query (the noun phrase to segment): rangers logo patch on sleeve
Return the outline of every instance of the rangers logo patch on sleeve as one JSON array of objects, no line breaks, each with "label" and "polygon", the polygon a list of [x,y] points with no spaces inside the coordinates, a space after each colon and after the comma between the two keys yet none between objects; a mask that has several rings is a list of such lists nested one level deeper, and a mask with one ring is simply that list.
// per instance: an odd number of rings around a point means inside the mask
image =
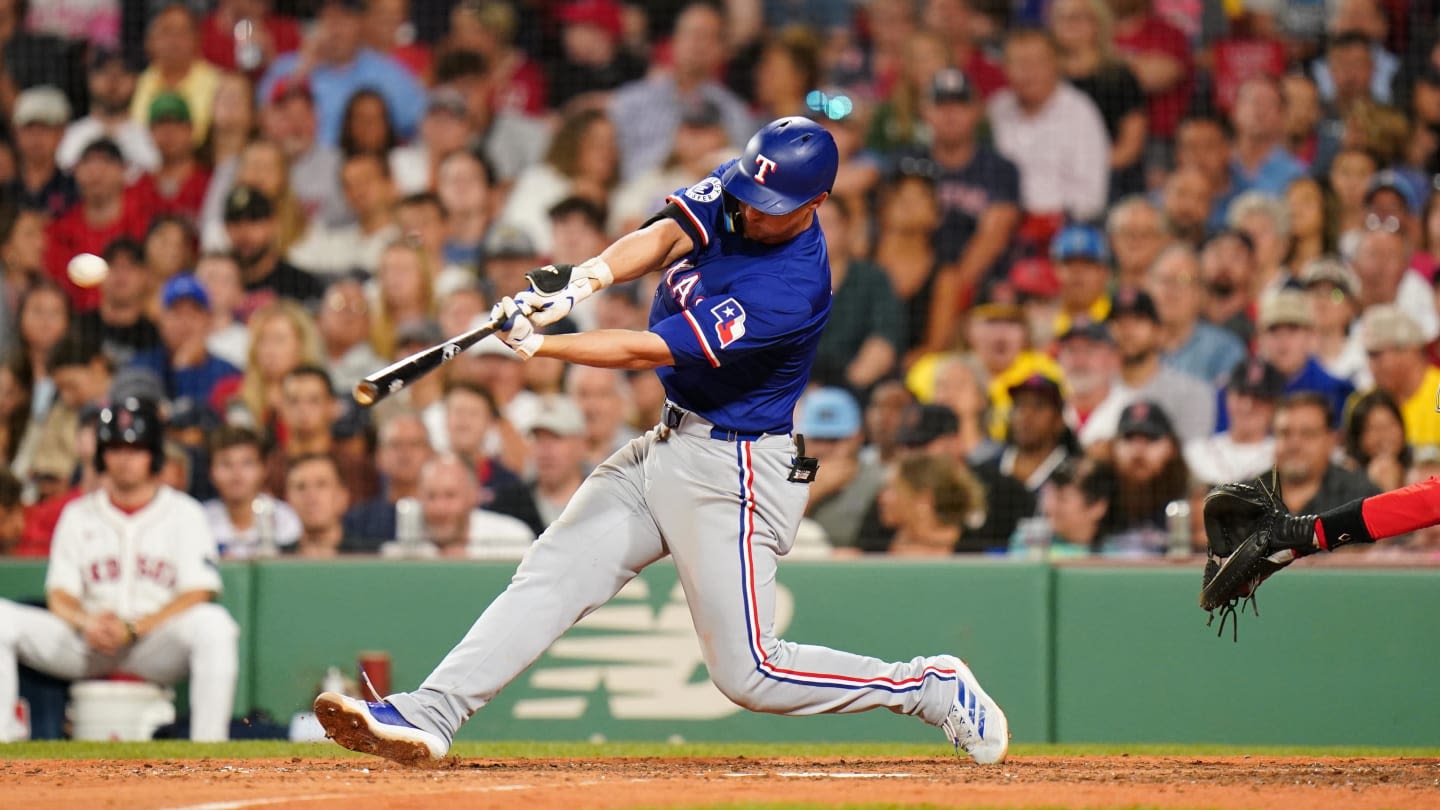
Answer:
[{"label": "rangers logo patch on sleeve", "polygon": [[702,203],[708,203],[718,199],[722,192],[721,182],[717,177],[707,177],[696,183],[686,190],[684,196]]},{"label": "rangers logo patch on sleeve", "polygon": [[710,309],[715,319],[715,331],[719,341],[720,348],[725,348],[745,336],[745,324],[746,314],[741,305],[733,298],[728,298]]}]

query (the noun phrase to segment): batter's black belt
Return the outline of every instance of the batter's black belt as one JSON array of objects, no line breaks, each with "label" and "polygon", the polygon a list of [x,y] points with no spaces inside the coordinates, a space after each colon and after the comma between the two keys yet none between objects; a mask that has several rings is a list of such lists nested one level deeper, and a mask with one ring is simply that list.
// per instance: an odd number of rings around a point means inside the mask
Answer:
[{"label": "batter's black belt", "polygon": [[683,424],[693,433],[695,428],[708,429],[709,438],[725,441],[755,441],[768,434],[762,432],[733,430],[715,425],[702,417],[671,402],[666,402],[662,411],[661,424],[672,430],[681,430]]}]

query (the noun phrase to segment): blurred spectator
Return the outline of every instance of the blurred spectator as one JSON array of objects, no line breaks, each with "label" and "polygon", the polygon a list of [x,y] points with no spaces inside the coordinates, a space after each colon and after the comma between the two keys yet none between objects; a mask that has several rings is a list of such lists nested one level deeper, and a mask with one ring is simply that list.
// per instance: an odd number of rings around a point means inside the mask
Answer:
[{"label": "blurred spectator", "polygon": [[1388,394],[1400,407],[1404,420],[1406,439],[1410,445],[1440,444],[1440,426],[1435,417],[1435,399],[1440,387],[1440,369],[1428,363],[1423,352],[1425,338],[1412,318],[1398,306],[1380,304],[1367,309],[1361,319],[1360,328],[1375,388]]},{"label": "blurred spectator", "polygon": [[521,172],[498,219],[500,223],[522,229],[541,254],[548,255],[553,247],[547,212],[556,203],[574,194],[606,205],[618,177],[615,127],[600,110],[586,109],[563,118],[542,162],[530,166]]},{"label": "blurred spectator", "polygon": [[125,194],[124,160],[114,142],[107,139],[99,139],[85,147],[76,166],[76,185],[80,194],[79,201],[62,216],[52,221],[47,230],[48,243],[46,257],[47,273],[64,286],[78,313],[96,308],[100,302],[100,290],[96,287],[81,287],[69,278],[66,267],[72,257],[80,253],[102,254],[111,241],[124,235],[140,241],[144,237],[150,214],[140,201]]},{"label": "blurred spectator", "polygon": [[24,207],[46,211],[52,216],[59,216],[77,198],[74,182],[57,164],[57,150],[71,115],[70,105],[63,92],[53,86],[41,86],[24,90],[14,97],[8,131],[15,140],[13,176],[7,187],[7,192]]},{"label": "blurred spectator", "polygon": [[390,153],[399,145],[399,139],[393,128],[384,98],[377,91],[362,88],[351,96],[345,106],[342,118],[339,146],[342,156],[348,160],[362,154],[376,155],[388,167]]},{"label": "blurred spectator", "polygon": [[[1098,550],[1100,533],[1115,494],[1115,473],[1109,465],[1083,456],[1067,460],[1055,469],[1039,494],[1039,517],[1022,521],[1011,541],[1010,549],[1013,554],[1032,554],[1043,549],[1043,556],[1054,558],[1087,556]],[[1037,537],[1030,532],[1040,532]]]},{"label": "blurred spectator", "polygon": [[0,471],[0,556],[8,556],[16,551],[21,541],[24,527],[24,506],[21,500],[21,483],[8,471]]},{"label": "blurred spectator", "polygon": [[160,158],[147,125],[130,117],[130,104],[136,85],[136,75],[129,67],[119,51],[106,48],[92,48],[86,73],[90,106],[87,115],[70,123],[57,147],[56,162],[65,171],[72,170],[83,148],[96,139],[104,137],[115,141],[122,151],[132,179],[160,168]]},{"label": "blurred spectator", "polygon": [[325,368],[312,365],[300,365],[285,374],[282,380],[277,415],[276,441],[266,456],[266,490],[278,496],[286,492],[286,471],[295,459],[314,454],[334,455],[340,465],[341,477],[353,503],[362,503],[380,490],[373,460],[365,453],[353,453],[348,445],[336,441],[335,426],[343,412]]},{"label": "blurred spectator", "polygon": [[110,268],[99,286],[100,299],[98,308],[76,315],[73,328],[81,334],[98,336],[102,350],[114,358],[117,364],[125,364],[138,352],[153,350],[161,347],[161,337],[156,325],[147,315],[154,293],[159,290],[142,260],[142,247],[134,239],[122,236],[108,244],[102,254]]},{"label": "blurred spectator", "polygon": [[414,77],[423,82],[430,77],[432,57],[429,46],[417,38],[409,0],[365,0],[362,36],[364,44],[380,55],[387,56],[410,72]]},{"label": "blurred spectator", "polygon": [[369,344],[371,328],[368,305],[363,286],[357,279],[343,277],[331,283],[326,291],[316,322],[325,350],[326,366],[338,391],[349,392],[362,378],[386,364]]},{"label": "blurred spectator", "polygon": [[1058,338],[1059,351],[1057,355],[1069,392],[1064,413],[1066,423],[1075,434],[1080,446],[1088,452],[1095,445],[1113,440],[1121,411],[1130,401],[1130,394],[1120,383],[1121,357],[1110,332],[1103,323],[1082,322],[1074,324]]},{"label": "blurred spectator", "polygon": [[369,274],[376,273],[382,252],[402,235],[394,220],[395,187],[383,155],[363,152],[346,158],[341,169],[341,185],[344,197],[357,219],[353,224],[333,227],[311,227],[304,239],[287,253],[287,260],[314,273],[331,277],[357,269]]},{"label": "blurred spectator", "polygon": [[1357,398],[1349,409],[1344,428],[1344,447],[1346,466],[1353,471],[1362,472],[1381,492],[1397,489],[1406,484],[1413,458],[1412,447],[1406,442],[1404,418],[1396,402],[1384,391],[1374,390]]},{"label": "blurred spectator", "polygon": [[1227,226],[1247,234],[1254,246],[1256,273],[1249,281],[1258,301],[1262,302],[1288,286],[1293,286],[1293,276],[1284,263],[1290,239],[1289,211],[1283,201],[1264,192],[1246,191],[1234,198],[1227,212]]},{"label": "blurred spectator", "polygon": [[206,345],[212,354],[238,367],[245,365],[249,344],[249,332],[246,325],[236,316],[244,297],[240,268],[233,255],[228,253],[206,253],[196,261],[195,278],[205,290],[212,306],[212,319]]},{"label": "blurred spectator", "polygon": [[[606,237],[605,228],[607,212],[603,204],[582,196],[570,196],[561,200],[547,210],[547,217],[551,238],[550,259],[552,263],[578,264],[594,256],[598,256],[613,241]],[[589,324],[593,319],[593,305],[579,308],[572,316]]]},{"label": "blurred spectator", "polygon": [[166,398],[190,397],[204,403],[217,402],[216,392],[234,384],[241,373],[240,369],[210,354],[206,346],[211,322],[211,307],[207,293],[193,275],[179,275],[166,282],[162,292],[162,309],[158,323],[162,347],[137,353],[129,363],[153,372],[165,380]]},{"label": "blurred spectator", "polygon": [[[935,77],[942,71],[952,66],[947,52],[950,41],[934,30],[918,30],[910,33],[904,41],[904,59],[901,73],[889,94],[877,96],[882,99],[875,109],[866,139],[866,146],[879,153],[887,154],[923,143],[926,135],[920,115],[922,103],[930,92]],[[1001,79],[997,86],[1003,86],[1003,73]]]},{"label": "blurred spectator", "polygon": [[480,154],[461,149],[444,157],[439,164],[435,190],[447,214],[449,229],[443,252],[445,262],[467,268],[479,268],[486,257],[482,247],[491,225],[491,184],[494,178],[487,162]]},{"label": "blurred spectator", "polygon": [[414,131],[423,112],[425,92],[413,75],[393,59],[368,47],[362,38],[362,3],[358,0],[326,0],[318,12],[315,26],[298,52],[277,56],[258,86],[260,98],[268,98],[277,83],[285,81],[306,81],[313,91],[317,113],[319,143],[333,146],[339,143],[344,106],[356,91],[368,87],[377,90],[384,98],[392,114],[394,125],[403,138],[408,138]]},{"label": "blurred spectator", "polygon": [[1255,305],[1251,284],[1256,274],[1255,245],[1245,232],[1234,229],[1227,229],[1218,232],[1205,241],[1200,254],[1201,279],[1207,293],[1202,313],[1206,320],[1215,326],[1228,330],[1243,342],[1248,343],[1254,334],[1255,324],[1252,318],[1252,310]]},{"label": "blurred spectator", "polygon": [[1385,49],[1384,44],[1389,34],[1386,10],[1375,0],[1343,0],[1331,6],[1332,13],[1326,28],[1330,38],[1325,58],[1316,60],[1310,67],[1322,96],[1327,102],[1340,106],[1361,94],[1384,103],[1390,103],[1392,84],[1400,67],[1400,59]]},{"label": "blurred spectator", "polygon": [[234,255],[241,266],[243,284],[248,297],[247,307],[254,308],[278,296],[308,303],[319,299],[323,293],[323,284],[312,275],[288,263],[281,255],[277,222],[271,200],[261,192],[249,186],[237,186],[225,201],[225,226]]},{"label": "blurred spectator", "polygon": [[1362,388],[1369,386],[1369,371],[1358,329],[1352,328],[1360,313],[1358,280],[1350,269],[1336,257],[1325,256],[1303,265],[1298,279],[1309,295],[1313,313],[1315,331],[1314,358],[1328,374]]},{"label": "blurred spectator", "polygon": [[[1380,167],[1375,157],[1363,149],[1342,149],[1331,162],[1328,174],[1329,185],[1334,194],[1336,210],[1330,214],[1334,217],[1338,245],[1343,249],[1348,241],[1351,247],[1365,229],[1365,199],[1371,180]],[[1349,253],[1353,256],[1353,247]]]},{"label": "blurred spectator", "polygon": [[918,10],[916,5],[908,0],[870,0],[863,5],[864,22],[869,32],[867,71],[871,91],[876,98],[885,99],[893,98],[903,80],[902,76],[909,54],[907,45],[918,28]]},{"label": "blurred spectator", "polygon": [[483,316],[488,316],[490,306],[484,294],[475,285],[449,292],[439,301],[436,320],[441,335],[457,335],[471,328],[471,324]]},{"label": "blurred spectator", "polygon": [[1183,442],[1184,457],[1195,484],[1208,487],[1223,483],[1254,479],[1274,466],[1274,441],[1270,434],[1276,403],[1285,392],[1285,378],[1276,368],[1260,358],[1250,358],[1235,366],[1222,393],[1224,410],[1229,419],[1228,427],[1212,435]]},{"label": "blurred spectator", "polygon": [[624,233],[637,228],[654,213],[664,207],[667,196],[680,188],[687,187],[707,175],[720,161],[718,157],[731,146],[721,109],[712,102],[701,98],[699,102],[682,107],[671,152],[665,162],[622,183],[612,196],[609,230],[614,233]]},{"label": "blurred spectator", "polygon": [[[961,291],[953,288],[958,277],[946,277],[939,272],[940,263],[935,240],[942,229],[935,180],[927,175],[902,173],[882,194],[879,206],[878,222],[879,230],[873,261],[887,274],[893,292],[904,308],[905,337],[902,347],[907,350],[928,348],[932,307],[958,311],[959,302],[951,299],[952,294],[959,295]],[[942,339],[951,322],[936,320],[936,339]]]},{"label": "blurred spectator", "polygon": [[[951,354],[941,356],[933,365],[933,389],[928,401],[949,408],[955,415],[959,423],[958,432],[961,449],[966,459],[977,463],[995,456],[1001,449],[999,441],[1005,437],[1007,417],[998,414],[1002,411],[1008,415],[1010,405],[1009,382],[1010,374],[1003,374],[991,379],[988,393],[985,380],[986,374],[982,360],[973,352],[967,355]],[[1003,408],[991,402],[989,392],[998,391],[1003,395]],[[983,334],[972,320],[972,334]],[[976,341],[977,347],[991,336],[986,336]]]},{"label": "blurred spectator", "polygon": [[31,386],[27,375],[22,374],[20,367],[21,361],[13,356],[0,366],[0,457],[11,472],[22,478],[28,478],[28,459],[21,454],[26,434],[30,432],[31,422],[30,410]]},{"label": "blurred spectator", "polygon": [[[1232,134],[1224,120],[1206,115],[1191,115],[1179,123],[1175,140],[1175,172],[1171,179],[1183,170],[1198,172],[1208,184],[1208,198],[1209,208],[1206,213],[1204,234],[1221,226],[1230,201],[1236,194],[1231,168],[1231,161],[1233,157]],[[1188,240],[1198,241],[1194,234],[1186,231],[1194,227],[1188,219],[1177,226],[1182,229],[1176,232]]]},{"label": "blurred spectator", "polygon": [[[1329,399],[1332,413],[1340,414],[1354,389],[1351,383],[1334,377],[1325,371],[1313,354],[1315,343],[1314,310],[1308,295],[1298,290],[1288,289],[1278,293],[1260,305],[1256,343],[1256,354],[1277,368],[1285,382],[1285,394],[1311,390]],[[1216,424],[1223,430],[1228,426],[1228,417],[1223,405]]]},{"label": "blurred spectator", "polygon": [[1309,74],[1293,69],[1281,78],[1281,89],[1284,97],[1285,147],[1305,167],[1313,166],[1318,156],[1319,139],[1319,128],[1322,118],[1322,111],[1318,88]]},{"label": "blurred spectator", "polygon": [[1315,177],[1307,175],[1296,179],[1286,189],[1285,204],[1289,214],[1290,232],[1285,264],[1292,273],[1298,273],[1310,262],[1338,251],[1338,232],[1336,228],[1333,193]]},{"label": "blurred spectator", "polygon": [[719,10],[707,3],[690,3],[677,17],[671,43],[672,64],[668,70],[622,86],[612,96],[609,112],[616,129],[622,178],[631,179],[663,163],[669,153],[683,108],[702,97],[721,109],[732,144],[746,143],[753,132],[753,121],[743,102],[714,79],[726,58],[724,38],[725,19]]},{"label": "blurred spectator", "polygon": [[1213,199],[1213,183],[1200,169],[1180,167],[1165,180],[1160,193],[1161,207],[1167,228],[1176,239],[1187,246],[1198,250],[1204,242],[1209,231],[1208,223]]},{"label": "blurred spectator", "polygon": [[821,66],[822,44],[816,33],[806,24],[792,24],[766,34],[758,44],[753,77],[753,87],[749,95],[753,103],[752,108],[758,120],[767,121],[789,116],[808,115],[810,111],[806,96],[821,85]]},{"label": "blurred spectator", "polygon": [[1215,431],[1215,388],[1209,382],[1179,371],[1162,363],[1160,355],[1162,332],[1158,311],[1152,298],[1142,290],[1122,290],[1116,297],[1108,323],[1121,357],[1121,387],[1127,391],[1132,400],[1148,400],[1175,417],[1170,420],[1181,442],[1208,436]]},{"label": "blurred spectator", "polygon": [[1101,113],[1111,145],[1109,155],[1109,195],[1113,199],[1143,191],[1145,186],[1143,160],[1148,125],[1144,94],[1132,71],[1115,54],[1112,13],[1105,0],[1058,0],[1050,5],[1048,22],[1060,49],[1062,71],[1069,82],[1088,96]]},{"label": "blurred spectator", "polygon": [[1110,144],[1100,112],[1088,96],[1061,80],[1057,45],[1047,32],[1021,29],[1008,33],[1005,49],[1005,66],[1009,89],[998,92],[989,103],[989,118],[998,151],[1015,163],[1020,173],[1020,204],[1028,216],[1054,220],[1066,217],[1092,222],[1102,217],[1109,189]]},{"label": "blurred spectator", "polygon": [[193,125],[192,135],[197,145],[206,138],[212,117],[214,100],[221,72],[204,60],[199,50],[198,21],[193,11],[183,3],[171,2],[150,18],[146,32],[145,50],[149,63],[137,81],[130,108],[131,117],[141,125],[148,125],[151,107],[157,96],[166,91],[178,93],[188,105]]},{"label": "blurred spectator", "polygon": [[431,430],[432,443],[464,460],[470,467],[478,482],[479,492],[477,503],[480,507],[521,519],[536,535],[544,529],[532,498],[517,474],[501,463],[492,447],[498,444],[493,437],[512,427],[499,425],[499,411],[490,392],[478,385],[463,380],[447,384],[444,401],[443,444],[435,429]]},{"label": "blurred spectator", "polygon": [[414,413],[399,413],[379,425],[375,464],[381,480],[381,492],[371,499],[353,504],[344,516],[345,536],[353,538],[366,550],[378,550],[382,542],[398,538],[396,504],[401,498],[415,498],[418,493],[420,473],[425,463],[435,455],[424,422]]},{"label": "blurred spectator", "polygon": [[462,0],[450,10],[448,35],[437,48],[441,51],[469,51],[479,54],[489,67],[488,83],[492,85],[489,107],[498,113],[537,116],[549,110],[545,77],[540,65],[515,44],[519,20],[516,8],[503,0]]},{"label": "blurred spectator", "polygon": [[10,356],[17,338],[16,327],[19,299],[35,279],[45,277],[44,259],[45,251],[45,213],[34,209],[26,209],[7,201],[0,203],[0,356]]},{"label": "blurred spectator", "polygon": [[380,257],[375,275],[377,306],[376,314],[371,323],[371,342],[378,354],[388,357],[393,351],[396,331],[399,325],[432,318],[435,310],[432,270],[426,266],[419,250],[405,242],[393,242],[386,247]]},{"label": "blurred spectator", "polygon": [[47,475],[54,479],[48,482],[36,481],[39,496],[45,498],[69,488],[78,460],[75,445],[81,411],[101,405],[108,396],[114,371],[113,360],[102,351],[93,333],[72,332],[51,348],[47,366],[55,388],[55,401],[42,421],[38,422],[32,476]]},{"label": "blurred spectator", "polygon": [[448,155],[465,147],[469,137],[468,114],[464,97],[455,89],[442,87],[431,91],[416,137],[407,145],[399,146],[388,151],[389,168],[397,189],[400,193],[410,195],[429,191],[435,186],[440,162]]},{"label": "blurred spectator", "polygon": [[1206,294],[1201,282],[1199,256],[1188,246],[1176,244],[1164,250],[1149,268],[1145,289],[1153,299],[1159,318],[1162,362],[1172,369],[1213,384],[1219,384],[1246,355],[1246,346],[1233,334],[1199,318]]},{"label": "blurred spectator", "polygon": [[[485,447],[498,462],[514,471],[525,472],[531,462],[528,445],[524,437],[540,405],[540,396],[524,388],[526,363],[495,336],[480,341],[453,362],[448,378],[449,382],[470,384],[484,389],[492,399],[499,417],[490,427],[485,438]],[[479,326],[478,321],[470,324],[468,328]]]},{"label": "blurred spectator", "polygon": [[551,397],[541,403],[530,423],[529,436],[533,453],[534,476],[529,488],[542,523],[548,526],[556,520],[576,493],[590,468],[585,457],[586,446],[584,418],[577,405],[566,396]]},{"label": "blurred spectator", "polygon": [[291,371],[303,365],[318,365],[323,363],[323,350],[316,326],[306,310],[294,301],[279,299],[263,306],[253,313],[248,323],[250,334],[247,362],[243,365],[244,377],[227,412],[227,422],[245,424],[265,432],[276,424],[276,410],[280,404],[282,379]]},{"label": "blurred spectator", "polygon": [[[239,71],[257,79],[277,56],[297,50],[301,43],[300,25],[292,18],[275,12],[271,0],[218,0],[214,8],[200,23],[200,52],[206,61],[226,71]],[[217,115],[221,109],[217,102]]]},{"label": "blurred spectator", "polygon": [[44,422],[55,400],[56,390],[50,367],[51,354],[69,331],[73,317],[63,293],[52,283],[38,283],[23,294],[18,307],[18,343],[13,361],[20,389],[26,393],[25,408],[13,417],[30,426],[21,432],[13,434],[18,443],[11,445],[11,471],[25,481],[38,439],[38,426]]},{"label": "blurred spectator", "polygon": [[1014,261],[1007,279],[1008,288],[1014,293],[1023,312],[1031,344],[1043,351],[1051,351],[1056,336],[1055,327],[1063,306],[1060,297],[1060,283],[1052,262],[1042,256]]},{"label": "blurred spectator", "polygon": [[1144,196],[1136,194],[1122,198],[1110,208],[1106,218],[1105,228],[1116,271],[1116,286],[1140,288],[1145,285],[1150,268],[1172,240],[1165,216],[1159,207]]},{"label": "blurred spectator", "polygon": [[[477,280],[475,268],[467,268],[447,262],[444,256],[445,243],[448,227],[448,213],[436,194],[428,191],[407,195],[396,203],[394,218],[402,238],[418,248],[426,265],[435,268],[435,295],[443,303],[455,292],[475,289]],[[461,323],[469,323],[467,317]]]},{"label": "blurred spectator", "polygon": [[1074,320],[1104,321],[1110,312],[1111,304],[1109,293],[1111,274],[1109,268],[1110,258],[1104,237],[1098,229],[1085,225],[1072,225],[1061,231],[1051,244],[1050,255],[1059,283],[1060,312],[1056,319],[1054,334],[1063,334]]},{"label": "blurred spectator", "polygon": [[1234,190],[1238,195],[1253,190],[1276,196],[1283,194],[1291,182],[1304,174],[1304,167],[1285,147],[1285,112],[1286,98],[1277,77],[1256,75],[1246,79],[1240,84],[1231,118],[1234,130],[1234,156],[1231,163]]},{"label": "blurred spectator", "polygon": [[1355,254],[1353,269],[1360,283],[1359,299],[1362,310],[1366,311],[1378,305],[1392,304],[1403,310],[1420,329],[1422,335],[1427,341],[1440,335],[1440,318],[1435,307],[1432,290],[1419,274],[1408,268],[1409,251],[1404,239],[1398,232],[1386,228],[1383,222],[1379,227],[1367,231],[1361,238]]},{"label": "blurred spectator", "polygon": [[442,454],[426,462],[422,468],[418,492],[426,542],[418,549],[398,548],[398,544],[387,544],[381,548],[382,555],[393,556],[409,553],[417,556],[455,558],[517,558],[523,555],[536,535],[523,521],[477,506],[482,490],[474,471],[465,461],[451,454]]},{"label": "blurred spectator", "polygon": [[211,177],[211,171],[199,162],[190,111],[184,99],[176,93],[165,91],[157,94],[148,111],[148,122],[152,138],[160,158],[160,164],[153,172],[145,175],[132,187],[130,193],[136,195],[149,210],[167,214],[178,214],[192,221],[198,219]]},{"label": "blurred spectator", "polygon": [[[821,124],[836,142],[840,162],[829,200],[842,199],[850,208],[854,221],[869,223],[873,220],[873,201],[882,180],[883,157],[867,149],[864,142],[866,125],[873,109],[869,99],[849,96],[845,91],[837,89],[830,92],[814,91],[806,95],[807,115]],[[851,252],[858,255],[870,256],[874,242],[873,235],[866,228],[850,230]]]},{"label": "blurred spectator", "polygon": [[960,69],[974,82],[983,99],[988,100],[1006,85],[1007,75],[986,50],[983,33],[983,17],[973,0],[925,0],[922,21],[925,29],[935,35],[944,46],[943,63]]},{"label": "blurred spectator", "polygon": [[1328,400],[1313,392],[1300,392],[1283,398],[1276,409],[1274,427],[1276,468],[1281,486],[1283,501],[1290,512],[1297,514],[1317,514],[1361,498],[1380,492],[1363,474],[1347,470],[1333,463],[1336,440],[1332,427],[1334,420]]},{"label": "blurred spectator", "polygon": [[[280,548],[294,545],[302,531],[300,520],[289,503],[264,493],[265,475],[263,441],[259,433],[249,427],[227,426],[220,427],[211,437],[208,446],[210,459],[209,474],[217,495],[203,504],[208,524],[217,541],[221,556],[227,559],[245,559],[254,557],[261,546],[262,526],[256,512],[265,512],[265,519],[274,523],[264,531],[274,531],[272,541]],[[257,507],[256,499],[264,499],[265,507]]]},{"label": "blurred spectator", "polygon": [[802,398],[796,422],[796,432],[805,437],[805,452],[817,458],[823,471],[810,485],[805,515],[823,528],[832,547],[838,549],[858,549],[860,523],[884,484],[885,470],[877,461],[859,457],[863,439],[861,410],[855,399],[844,388],[828,387],[813,389]]},{"label": "blurred spectator", "polygon": [[[1010,406],[1009,388],[1037,372],[1057,379],[1060,373],[1058,367],[1047,355],[1033,350],[1029,344],[1024,312],[1013,304],[987,304],[972,308],[967,337],[974,357],[980,364],[981,379],[990,408],[988,431],[991,438],[998,440],[1004,437]],[[923,399],[927,393],[912,381],[912,388]],[[907,379],[914,380],[921,365],[916,363]]]},{"label": "blurred spectator", "polygon": [[340,463],[334,456],[323,453],[311,453],[290,459],[285,474],[285,500],[293,508],[301,526],[301,532],[297,542],[284,548],[286,552],[297,557],[313,559],[333,558],[342,553],[361,550],[356,541],[347,536],[342,519],[350,502],[350,495],[343,484]]},{"label": "blurred spectator", "polygon": [[1367,185],[1364,198],[1365,208],[1365,230],[1381,230],[1398,233],[1403,239],[1407,251],[1412,250],[1421,243],[1421,225],[1418,218],[1423,202],[1414,182],[1402,171],[1384,169],[1372,175]]},{"label": "blurred spectator", "polygon": [[0,5],[0,69],[7,77],[7,96],[14,92],[44,85],[59,86],[71,99],[81,99],[84,93],[83,66],[80,62],[80,50],[65,38],[41,31],[29,20],[34,11],[30,0],[8,0]]},{"label": "blurred spectator", "polygon": [[616,0],[570,0],[558,5],[555,13],[559,23],[561,52],[549,71],[549,102],[552,107],[562,110],[567,102],[590,93],[609,91],[644,76],[647,64],[623,46],[623,8]]},{"label": "blurred spectator", "polygon": [[[1022,177],[1013,162],[977,140],[977,130],[985,112],[968,76],[952,68],[935,74],[920,109],[932,135],[928,150],[899,159],[900,178],[894,182],[880,212],[884,225],[876,253],[877,260],[889,271],[900,298],[909,302],[910,345],[921,340],[930,352],[952,349],[955,322],[964,300],[975,297],[975,286],[984,284],[1003,261],[1021,218]],[[933,234],[934,256],[905,255],[907,240],[897,234],[893,242],[889,239],[891,227],[904,225]],[[908,210],[923,189],[931,197],[919,211]],[[938,231],[924,213],[939,204]]]},{"label": "blurred spectator", "polygon": [[[221,77],[216,93],[214,104],[215,111],[210,130],[198,153],[200,161],[218,175],[229,171],[241,151],[257,135],[259,128],[259,113],[252,83],[243,74],[225,73]],[[213,213],[215,205],[211,198],[219,199],[228,188],[230,181],[228,177],[221,182],[226,188],[207,193],[202,210],[208,214]]]},{"label": "blurred spectator", "polygon": [[524,231],[508,225],[498,225],[490,231],[484,243],[484,272],[479,284],[491,299],[496,299],[504,295],[511,295],[517,290],[524,289],[529,285],[524,276],[526,272],[543,262],[542,257]]},{"label": "blurred spectator", "polygon": [[[318,134],[319,122],[315,96],[308,81],[295,79],[277,83],[266,98],[261,118],[263,136],[279,149],[288,170],[273,172],[269,186],[245,169],[244,164],[237,165],[237,174],[233,180],[227,178],[227,188],[235,183],[256,185],[274,200],[280,200],[282,187],[298,204],[301,230],[305,221],[327,225],[347,224],[353,217],[340,192],[340,172],[343,157],[337,146],[320,140]],[[298,231],[289,239],[298,238]]]},{"label": "blurred spectator", "polygon": [[494,172],[487,173],[490,181],[500,186],[508,185],[526,167],[539,161],[549,140],[550,131],[545,121],[508,110],[494,108],[492,100],[494,91],[488,64],[483,56],[473,51],[450,51],[436,63],[435,86],[439,89],[449,88],[458,92],[465,101],[468,130],[476,136],[470,147],[483,156]]},{"label": "blurred spectator", "polygon": [[1168,141],[1176,132],[1177,126],[1189,103],[1192,94],[1193,74],[1191,46],[1184,34],[1156,13],[1152,0],[1108,0],[1115,17],[1115,41],[1120,54],[1135,75],[1148,100],[1150,132],[1160,143]]},{"label": "blurred spectator", "polygon": [[579,406],[585,422],[586,464],[593,469],[640,434],[626,423],[634,407],[629,382],[623,373],[615,369],[605,369],[578,365],[569,368],[565,384],[565,391]]},{"label": "blurred spectator", "polygon": [[1006,440],[999,453],[980,466],[989,474],[985,477],[1005,476],[1024,485],[1033,494],[1037,494],[1055,469],[1079,449],[1063,418],[1063,403],[1061,389],[1056,381],[1042,374],[1035,374],[1009,387],[1008,393],[1013,404],[1009,412]]},{"label": "blurred spectator", "polygon": [[825,234],[833,291],[830,318],[821,339],[811,380],[821,384],[847,386],[862,392],[892,371],[903,348],[904,314],[883,270],[871,262],[852,256],[849,249],[852,221],[851,209],[842,199],[834,198],[820,209],[819,218]]},{"label": "blurred spectator", "polygon": [[904,457],[894,465],[885,485],[879,492],[877,503],[881,525],[894,530],[885,551],[894,556],[913,557],[948,555],[960,551],[980,551],[985,547],[968,547],[966,530],[974,526],[975,514],[985,508],[985,493],[979,482],[964,468],[943,457],[922,454]]},{"label": "blurred spectator", "polygon": [[1152,555],[1166,553],[1168,538],[1166,507],[1170,502],[1187,498],[1189,484],[1188,473],[1177,436],[1165,411],[1154,402],[1139,400],[1128,405],[1120,415],[1113,450],[1113,461],[1117,478],[1116,492],[1100,544],[1102,553],[1117,555]]},{"label": "blurred spectator", "polygon": [[196,235],[192,225],[193,217],[170,213],[157,216],[151,220],[145,235],[143,248],[145,265],[157,287],[173,276],[193,270],[196,260]]}]

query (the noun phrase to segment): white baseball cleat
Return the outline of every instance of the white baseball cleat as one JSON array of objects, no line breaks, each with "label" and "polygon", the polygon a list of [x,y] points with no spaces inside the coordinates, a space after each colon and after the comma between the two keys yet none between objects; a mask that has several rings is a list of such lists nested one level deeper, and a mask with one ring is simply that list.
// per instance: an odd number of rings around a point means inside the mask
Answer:
[{"label": "white baseball cleat", "polygon": [[969,668],[959,658],[952,658],[957,676],[957,693],[949,712],[941,727],[957,750],[964,750],[977,764],[994,764],[1003,762],[1007,754],[1009,741],[1008,722],[1002,709],[983,689]]},{"label": "white baseball cleat", "polygon": [[349,750],[375,755],[409,766],[432,766],[443,760],[448,751],[448,745],[441,737],[410,724],[388,701],[369,702],[332,692],[323,692],[314,700],[314,711],[328,737]]}]

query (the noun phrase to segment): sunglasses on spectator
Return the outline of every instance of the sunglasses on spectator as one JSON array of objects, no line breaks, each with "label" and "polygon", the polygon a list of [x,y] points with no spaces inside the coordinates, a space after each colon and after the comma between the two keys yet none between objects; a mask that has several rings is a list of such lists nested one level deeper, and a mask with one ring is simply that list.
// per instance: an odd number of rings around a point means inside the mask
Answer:
[{"label": "sunglasses on spectator", "polygon": [[1371,232],[1382,231],[1388,233],[1394,234],[1399,232],[1401,228],[1401,223],[1399,218],[1393,215],[1381,216],[1373,213],[1367,215],[1364,221],[1364,226],[1367,231]]}]

